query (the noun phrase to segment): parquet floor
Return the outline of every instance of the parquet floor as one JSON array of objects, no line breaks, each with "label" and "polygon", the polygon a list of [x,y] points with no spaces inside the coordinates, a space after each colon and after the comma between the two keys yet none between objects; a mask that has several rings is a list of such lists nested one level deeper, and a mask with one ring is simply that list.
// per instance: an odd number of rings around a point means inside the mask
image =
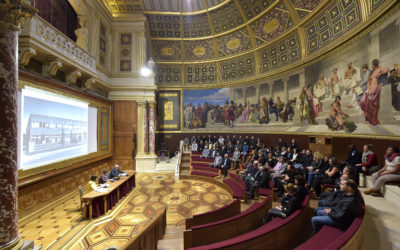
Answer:
[{"label": "parquet floor", "polygon": [[28,219],[24,219],[19,225],[19,231],[24,239],[34,240],[36,245],[40,245],[45,249],[103,249],[107,246],[120,246],[133,237],[151,222],[153,218],[163,211],[165,205],[167,208],[167,224],[174,226],[184,226],[185,219],[190,217],[194,214],[206,212],[220,207],[232,201],[231,195],[221,187],[210,183],[194,180],[183,180],[175,181],[173,174],[159,174],[141,173],[136,176],[137,186],[108,214],[92,221],[82,220],[78,191],[70,195],[63,201],[46,211]]}]

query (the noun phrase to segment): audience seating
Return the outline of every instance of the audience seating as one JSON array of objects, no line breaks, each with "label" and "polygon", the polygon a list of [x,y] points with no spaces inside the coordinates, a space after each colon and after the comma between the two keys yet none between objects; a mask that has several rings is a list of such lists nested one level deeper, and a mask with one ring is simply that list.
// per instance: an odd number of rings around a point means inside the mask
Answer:
[{"label": "audience seating", "polygon": [[200,214],[194,215],[193,218],[186,219],[186,229],[190,229],[193,226],[201,225],[210,223],[229,218],[235,216],[240,213],[241,205],[241,204],[240,200],[235,199],[234,201],[219,208],[215,210]]},{"label": "audience seating", "polygon": [[351,225],[346,231],[336,228],[329,226],[325,226],[316,234],[306,242],[300,246],[295,249],[297,250],[320,249],[328,250],[345,249],[361,249],[363,231],[364,229],[362,224],[363,224],[365,212],[365,206],[363,201],[363,209],[362,213],[359,217],[355,218]]},{"label": "audience seating", "polygon": [[276,218],[270,222],[256,229],[235,237],[215,243],[192,248],[189,249],[195,250],[218,249],[227,249],[231,250],[236,249],[250,249],[254,250],[277,249],[281,250],[292,249],[303,242],[303,240],[307,238],[311,232],[311,224],[309,204],[310,196],[307,195],[300,209],[296,211],[286,219]]},{"label": "audience seating", "polygon": [[218,173],[208,171],[192,170],[191,173],[191,175],[198,175],[205,176],[213,178],[219,177],[219,173],[217,172]]},{"label": "audience seating", "polygon": [[244,234],[261,226],[264,216],[271,207],[272,203],[271,198],[267,197],[263,202],[256,202],[249,208],[245,211],[232,217],[222,220],[202,225],[192,226],[190,230],[184,230],[184,248],[186,249],[190,247],[200,246],[204,244],[209,244],[221,241]]},{"label": "audience seating", "polygon": [[222,181],[229,186],[232,190],[233,194],[233,198],[243,200],[245,204],[247,202],[246,191],[246,187],[243,188],[240,184],[238,184],[235,180],[227,178]]}]

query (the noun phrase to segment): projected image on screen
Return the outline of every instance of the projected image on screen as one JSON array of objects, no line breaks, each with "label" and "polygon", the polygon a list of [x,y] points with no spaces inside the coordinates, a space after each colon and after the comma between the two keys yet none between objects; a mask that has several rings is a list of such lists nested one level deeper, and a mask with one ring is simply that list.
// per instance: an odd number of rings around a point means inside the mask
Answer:
[{"label": "projected image on screen", "polygon": [[20,149],[21,157],[21,168],[29,168],[65,159],[87,154],[88,152],[88,104],[77,100],[66,98],[62,96],[47,92],[31,88],[22,89],[22,123],[20,128],[22,135],[22,148]]}]

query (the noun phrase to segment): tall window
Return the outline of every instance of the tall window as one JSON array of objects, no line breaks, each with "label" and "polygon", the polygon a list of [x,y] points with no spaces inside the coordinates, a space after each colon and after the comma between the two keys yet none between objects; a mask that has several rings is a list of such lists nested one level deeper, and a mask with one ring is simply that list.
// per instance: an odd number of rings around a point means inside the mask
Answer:
[{"label": "tall window", "polygon": [[74,41],[76,41],[76,36],[74,30],[78,28],[78,23],[77,14],[67,0],[33,0],[33,6],[39,10],[38,15],[44,19],[67,36]]}]

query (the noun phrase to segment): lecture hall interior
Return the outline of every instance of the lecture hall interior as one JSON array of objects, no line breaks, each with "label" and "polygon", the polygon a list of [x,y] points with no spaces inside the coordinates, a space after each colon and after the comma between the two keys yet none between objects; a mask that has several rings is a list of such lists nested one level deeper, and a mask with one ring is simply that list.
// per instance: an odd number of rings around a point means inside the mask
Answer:
[{"label": "lecture hall interior", "polygon": [[136,250],[225,249],[281,250],[336,249],[400,249],[400,33],[400,2],[396,0],[0,0],[0,250],[23,249],[132,249]]}]

